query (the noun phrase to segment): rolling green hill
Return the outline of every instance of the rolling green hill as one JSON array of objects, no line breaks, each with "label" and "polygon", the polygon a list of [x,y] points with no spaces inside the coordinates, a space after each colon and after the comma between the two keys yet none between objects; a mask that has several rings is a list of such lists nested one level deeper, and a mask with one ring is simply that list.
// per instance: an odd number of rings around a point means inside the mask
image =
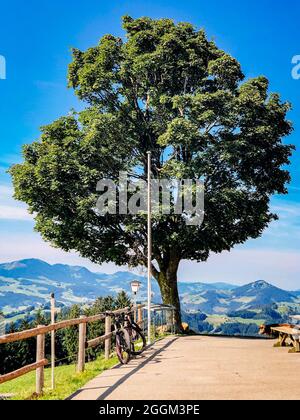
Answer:
[{"label": "rolling green hill", "polygon": [[[0,264],[0,309],[11,322],[30,314],[38,308],[49,309],[49,299],[50,293],[55,292],[58,306],[69,306],[75,303],[82,304],[88,304],[94,301],[98,296],[116,295],[119,291],[124,290],[130,295],[130,282],[134,279],[140,280],[142,284],[138,300],[145,301],[147,294],[146,279],[129,272],[118,272],[110,275],[102,273],[94,273],[83,267],[58,264],[51,265],[43,261],[35,259],[29,259],[10,263]],[[251,335],[261,322],[276,322],[288,320],[290,314],[300,312],[300,293],[282,290],[262,280],[239,287],[225,283],[217,283],[183,282],[179,283],[179,290],[184,318],[195,331],[217,333],[230,331],[250,329]],[[157,283],[153,281],[154,302],[161,302],[159,289]]]}]

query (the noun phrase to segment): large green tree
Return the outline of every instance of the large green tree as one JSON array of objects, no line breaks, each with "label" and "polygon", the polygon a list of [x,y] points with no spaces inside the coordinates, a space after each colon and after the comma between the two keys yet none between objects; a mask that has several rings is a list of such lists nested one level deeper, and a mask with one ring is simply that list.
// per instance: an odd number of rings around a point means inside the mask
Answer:
[{"label": "large green tree", "polygon": [[154,20],[147,17],[136,19],[127,16],[122,19],[127,39],[105,34],[97,46],[84,51],[73,49],[73,60],[69,68],[69,85],[85,105],[85,110],[64,117],[43,128],[40,139],[23,148],[24,162],[11,168],[17,200],[25,201],[35,215],[36,227],[45,240],[67,251],[75,250],[95,263],[114,262],[119,265],[146,265],[146,215],[100,215],[95,206],[97,200],[96,185],[101,177],[117,179],[120,170],[129,172],[132,177],[146,179],[146,151],[152,151],[152,174],[157,178],[203,179],[205,184],[205,217],[202,226],[188,226],[181,215],[156,215],[153,224],[153,275],[159,284],[164,303],[176,305],[176,321],[180,326],[180,307],[177,285],[177,272],[181,260],[205,261],[212,252],[219,253],[245,241],[249,238],[257,238],[276,216],[270,210],[270,198],[274,193],[287,194],[286,184],[290,179],[286,166],[293,148],[281,142],[292,130],[291,123],[285,119],[290,105],[281,101],[279,94],[268,93],[268,81],[264,76],[245,80],[239,62],[208,40],[203,30],[198,31],[189,23],[175,23],[169,19]]}]

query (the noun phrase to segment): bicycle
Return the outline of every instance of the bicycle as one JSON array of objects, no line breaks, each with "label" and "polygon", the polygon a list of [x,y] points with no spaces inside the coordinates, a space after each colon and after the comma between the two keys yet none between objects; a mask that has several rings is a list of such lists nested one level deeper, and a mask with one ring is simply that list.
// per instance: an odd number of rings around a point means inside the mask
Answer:
[{"label": "bicycle", "polygon": [[123,325],[123,318],[122,314],[118,315],[110,312],[105,313],[110,316],[114,319],[113,328],[113,333],[116,338],[116,353],[119,360],[121,364],[128,364],[131,357],[131,350],[130,339],[129,334],[127,330]]},{"label": "bicycle", "polygon": [[136,322],[132,320],[132,312],[131,310],[124,314],[124,324],[125,328],[128,332],[130,340],[130,346],[131,354],[134,355],[140,355],[144,350],[146,346],[146,339],[141,328],[140,327]]},{"label": "bicycle", "polygon": [[121,364],[128,364],[132,356],[136,356],[141,354],[144,350],[146,346],[146,339],[141,329],[137,323],[132,320],[132,313],[130,309],[127,313],[117,314],[107,312],[107,315],[111,315],[114,320],[114,333],[116,337],[116,350],[117,356]]}]

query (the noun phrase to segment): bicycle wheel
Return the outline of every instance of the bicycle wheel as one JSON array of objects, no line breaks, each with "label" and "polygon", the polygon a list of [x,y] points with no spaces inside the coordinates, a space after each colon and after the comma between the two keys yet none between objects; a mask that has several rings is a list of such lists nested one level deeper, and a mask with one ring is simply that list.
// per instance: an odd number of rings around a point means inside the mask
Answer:
[{"label": "bicycle wheel", "polygon": [[138,325],[132,323],[131,328],[131,333],[130,337],[131,347],[131,354],[134,355],[140,355],[144,350],[146,346],[146,339],[142,331]]},{"label": "bicycle wheel", "polygon": [[117,356],[121,364],[127,364],[129,361],[131,356],[130,345],[130,340],[128,332],[124,329],[120,329],[116,334],[116,350]]}]

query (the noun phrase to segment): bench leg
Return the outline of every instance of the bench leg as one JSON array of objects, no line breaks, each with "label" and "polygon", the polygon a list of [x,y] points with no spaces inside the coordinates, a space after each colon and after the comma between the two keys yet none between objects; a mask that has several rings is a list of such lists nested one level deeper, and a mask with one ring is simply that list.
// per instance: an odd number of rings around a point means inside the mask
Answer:
[{"label": "bench leg", "polygon": [[299,339],[294,339],[293,344],[294,344],[293,348],[289,350],[289,353],[300,353],[300,343]]},{"label": "bench leg", "polygon": [[280,344],[281,342],[281,347],[286,347],[286,341],[288,337],[288,336],[287,334],[283,334],[281,338]]},{"label": "bench leg", "polygon": [[288,335],[283,333],[280,333],[279,336],[279,341],[273,346],[276,347],[286,347],[286,341],[288,337]]}]

